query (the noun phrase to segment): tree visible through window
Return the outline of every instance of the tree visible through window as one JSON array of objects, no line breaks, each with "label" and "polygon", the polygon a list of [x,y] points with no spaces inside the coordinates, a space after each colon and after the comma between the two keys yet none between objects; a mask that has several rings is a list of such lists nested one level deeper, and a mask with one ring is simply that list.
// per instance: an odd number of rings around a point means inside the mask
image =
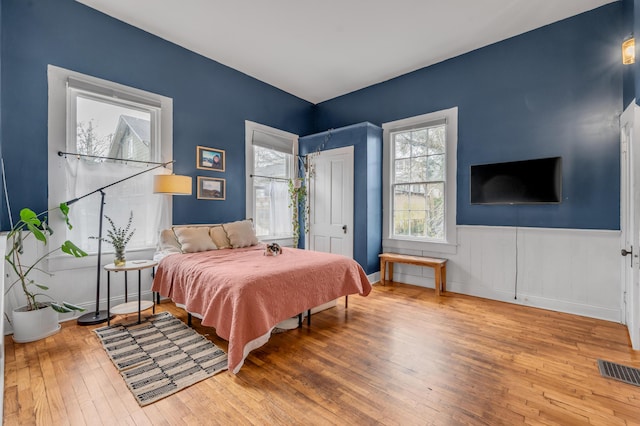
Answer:
[{"label": "tree visible through window", "polygon": [[436,125],[394,132],[391,133],[393,159],[392,163],[393,225],[393,235],[398,236],[414,237],[438,240],[444,239],[445,235],[446,132],[446,124]]},{"label": "tree visible through window", "polygon": [[150,161],[152,157],[151,130],[151,113],[122,104],[118,105],[105,99],[101,99],[78,92],[76,92],[76,115],[75,120],[76,130],[76,152],[87,155],[104,156],[126,160]]}]

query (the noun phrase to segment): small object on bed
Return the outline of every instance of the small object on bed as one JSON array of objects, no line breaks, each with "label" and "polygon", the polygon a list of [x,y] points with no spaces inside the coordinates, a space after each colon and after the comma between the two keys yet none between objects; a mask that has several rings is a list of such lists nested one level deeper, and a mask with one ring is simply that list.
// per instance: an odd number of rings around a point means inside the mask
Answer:
[{"label": "small object on bed", "polygon": [[264,255],[267,256],[276,256],[282,252],[282,248],[276,243],[270,243],[272,244],[267,244],[265,247]]}]

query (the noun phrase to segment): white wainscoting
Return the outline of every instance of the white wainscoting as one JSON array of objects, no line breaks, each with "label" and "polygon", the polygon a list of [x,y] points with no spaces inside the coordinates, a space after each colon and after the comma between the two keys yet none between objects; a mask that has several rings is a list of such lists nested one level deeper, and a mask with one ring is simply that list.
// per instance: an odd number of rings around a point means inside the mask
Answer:
[{"label": "white wainscoting", "polygon": [[[447,258],[447,290],[453,292],[618,322],[623,322],[622,286],[620,272],[620,231],[478,226],[459,226],[456,254],[420,250],[383,247],[383,251]],[[434,269],[400,264],[394,266],[394,279],[399,282],[434,288]]]}]

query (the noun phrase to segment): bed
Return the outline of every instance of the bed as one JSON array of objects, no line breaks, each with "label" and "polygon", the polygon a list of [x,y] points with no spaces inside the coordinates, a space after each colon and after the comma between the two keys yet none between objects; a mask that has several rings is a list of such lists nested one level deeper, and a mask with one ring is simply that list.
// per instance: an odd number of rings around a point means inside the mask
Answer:
[{"label": "bed", "polygon": [[[235,234],[221,224],[230,242],[229,248],[219,249],[220,242],[212,249],[185,252],[183,243],[180,254],[165,255],[160,261],[153,283],[152,290],[184,307],[187,311],[200,317],[202,325],[214,327],[217,335],[229,342],[228,351],[229,368],[234,374],[239,371],[250,351],[263,345],[267,342],[274,327],[282,321],[342,296],[353,294],[368,295],[371,290],[371,286],[366,275],[358,263],[351,259],[338,255],[283,247],[282,253],[276,256],[265,256],[263,244],[251,244],[247,246],[234,248]],[[213,228],[209,228],[209,235],[213,238]],[[180,241],[180,233],[176,232],[176,239]],[[258,242],[249,237],[251,243]]]}]

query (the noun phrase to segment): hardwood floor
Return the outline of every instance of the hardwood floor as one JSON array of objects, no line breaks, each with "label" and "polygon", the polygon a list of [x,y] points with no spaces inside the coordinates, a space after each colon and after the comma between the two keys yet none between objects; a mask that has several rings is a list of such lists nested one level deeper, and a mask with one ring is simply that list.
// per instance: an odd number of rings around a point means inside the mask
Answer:
[{"label": "hardwood floor", "polygon": [[[384,287],[377,285],[368,297],[350,296],[348,310],[342,304],[313,316],[312,326],[274,335],[266,345],[252,352],[237,376],[226,371],[146,407],[139,407],[89,327],[81,327],[72,322],[64,323],[60,334],[29,344],[14,344],[10,336],[5,338],[6,361],[4,425],[29,424],[117,424],[140,425],[221,424],[382,424],[394,425],[523,424],[565,425],[584,424],[614,425],[640,424],[640,388],[600,377],[596,361],[600,358],[640,368],[640,353],[632,352],[624,325],[470,297],[451,293],[437,299],[432,289],[396,284]],[[209,328],[204,328],[194,319],[194,327],[224,349],[228,346]],[[186,320],[185,313],[166,301],[158,307]]]}]

